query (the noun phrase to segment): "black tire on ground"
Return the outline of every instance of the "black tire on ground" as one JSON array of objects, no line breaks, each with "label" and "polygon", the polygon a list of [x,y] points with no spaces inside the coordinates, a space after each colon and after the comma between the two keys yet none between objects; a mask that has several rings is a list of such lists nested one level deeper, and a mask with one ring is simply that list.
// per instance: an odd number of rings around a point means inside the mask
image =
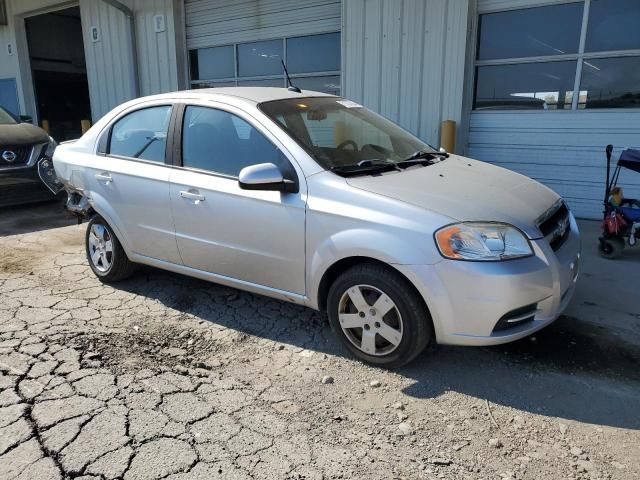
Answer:
[{"label": "black tire on ground", "polygon": [[623,251],[625,247],[625,241],[621,238],[604,238],[600,239],[598,247],[599,254],[606,259],[614,259],[619,258]]},{"label": "black tire on ground", "polygon": [[[327,301],[327,314],[332,328],[349,351],[358,359],[376,366],[392,369],[406,365],[422,353],[433,337],[433,326],[431,317],[423,301],[415,289],[401,274],[390,267],[374,264],[363,264],[354,267],[341,274],[334,282],[329,291]],[[344,308],[341,301],[354,286],[371,286],[387,295],[395,305],[402,320],[402,338],[395,348],[387,354],[375,355],[367,354],[352,342],[342,328],[339,316],[339,308]],[[376,332],[376,351],[379,342],[387,342]],[[362,327],[348,330],[356,335],[363,331]],[[354,311],[355,303],[349,306]],[[383,320],[387,324],[388,314]],[[369,300],[365,299],[368,305],[372,306]],[[372,326],[367,325],[371,330]]]},{"label": "black tire on ground", "polygon": [[[85,237],[85,247],[87,259],[90,267],[99,280],[106,283],[117,282],[130,277],[138,269],[138,265],[130,261],[122,247],[118,239],[110,226],[101,216],[96,214],[88,221]],[[105,236],[112,244],[111,253],[107,255],[108,267],[101,265],[97,266],[91,258],[90,245],[90,236],[94,226],[99,229],[103,227],[106,232]]]}]

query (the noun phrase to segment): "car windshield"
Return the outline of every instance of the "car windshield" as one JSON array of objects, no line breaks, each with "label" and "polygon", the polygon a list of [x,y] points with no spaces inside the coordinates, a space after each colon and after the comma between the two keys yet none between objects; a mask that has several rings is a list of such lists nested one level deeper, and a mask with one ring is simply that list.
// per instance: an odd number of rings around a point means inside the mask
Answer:
[{"label": "car windshield", "polygon": [[418,158],[435,158],[439,152],[390,121],[352,101],[334,97],[321,97],[279,100],[262,103],[259,108],[286,131],[295,140],[324,168],[337,171],[352,167],[371,170],[375,167],[385,166],[389,167]]},{"label": "car windshield", "polygon": [[14,117],[7,111],[2,107],[0,107],[0,125],[7,124],[15,124],[17,123]]}]

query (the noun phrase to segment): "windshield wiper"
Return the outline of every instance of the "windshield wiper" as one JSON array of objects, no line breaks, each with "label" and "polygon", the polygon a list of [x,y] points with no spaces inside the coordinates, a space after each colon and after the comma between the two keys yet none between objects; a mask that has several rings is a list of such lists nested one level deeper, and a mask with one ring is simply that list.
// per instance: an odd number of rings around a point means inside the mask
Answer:
[{"label": "windshield wiper", "polygon": [[445,152],[435,151],[430,151],[422,150],[413,153],[401,161],[396,163],[397,166],[401,167],[407,167],[412,165],[417,164],[423,163],[428,165],[433,164],[433,157],[439,157],[448,158],[449,154]]},{"label": "windshield wiper", "polygon": [[367,160],[363,160],[355,164],[351,164],[331,167],[331,171],[343,175],[358,175],[376,173],[381,173],[383,172],[397,170],[396,164],[392,162],[378,159],[369,159]]}]

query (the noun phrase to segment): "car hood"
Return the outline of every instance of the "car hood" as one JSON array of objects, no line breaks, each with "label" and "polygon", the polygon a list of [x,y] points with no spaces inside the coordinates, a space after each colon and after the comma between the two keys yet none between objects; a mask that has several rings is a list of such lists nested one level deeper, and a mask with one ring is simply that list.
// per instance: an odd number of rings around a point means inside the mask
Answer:
[{"label": "car hood", "polygon": [[0,125],[0,145],[9,145],[13,146],[28,145],[47,142],[49,137],[47,133],[42,129],[29,123],[16,124]]},{"label": "car hood", "polygon": [[402,172],[392,172],[374,176],[351,177],[346,180],[351,186],[427,209],[449,217],[456,221],[491,221],[508,223],[517,227],[523,231],[531,238],[540,238],[541,234],[536,224],[537,220],[554,205],[560,197],[547,187],[525,176],[500,167],[462,157],[452,155],[447,159],[427,167],[416,166]]}]

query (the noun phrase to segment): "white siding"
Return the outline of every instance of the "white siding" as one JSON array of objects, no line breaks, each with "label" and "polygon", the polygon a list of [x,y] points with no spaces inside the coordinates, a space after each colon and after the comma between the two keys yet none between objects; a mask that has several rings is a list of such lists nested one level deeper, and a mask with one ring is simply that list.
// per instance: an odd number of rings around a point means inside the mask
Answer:
[{"label": "white siding", "polygon": [[440,123],[444,120],[461,121],[465,58],[468,35],[468,18],[469,2],[465,0],[348,0],[343,3],[343,89],[345,95],[384,115],[430,143],[439,144]]},{"label": "white siding", "polygon": [[[94,121],[119,104],[136,96],[132,58],[131,40],[128,34],[129,20],[122,12],[100,0],[81,0],[81,10],[93,117]],[[178,83],[172,0],[131,0],[122,2],[134,10],[140,96],[176,90]],[[155,15],[165,15],[165,32],[155,33],[153,19]],[[101,35],[101,42],[92,42],[90,36],[90,26],[99,26]]]},{"label": "white siding", "polygon": [[[173,11],[173,0],[135,0],[133,8],[136,20],[136,25],[140,87],[140,95],[148,95],[178,90],[179,86],[178,78],[179,74],[175,36],[175,27]],[[165,15],[165,32],[155,33],[153,19],[154,15]]]},{"label": "white siding", "polygon": [[191,49],[235,43],[271,39],[281,37],[340,31],[341,4],[340,0],[249,0],[232,2],[227,0],[186,0],[185,5],[187,48]]},{"label": "white siding", "polygon": [[[606,165],[605,146],[610,143],[615,146],[614,156],[616,160],[622,149],[629,147],[640,148],[640,110],[618,111],[577,111],[555,112],[548,111],[526,112],[476,112],[472,114],[469,139],[469,156],[496,164],[522,173],[542,182],[564,197],[577,216],[585,218],[596,218],[601,217]],[[634,174],[623,175],[621,179],[627,196],[640,198],[640,175]]]},{"label": "white siding", "polygon": [[[129,25],[128,20],[122,12],[99,0],[81,0],[81,18],[83,31],[92,115],[94,122],[116,105],[135,97],[135,86],[131,42],[128,31]],[[90,30],[92,26],[99,27],[100,41],[92,42]]]},{"label": "white siding", "polygon": [[[135,94],[131,44],[128,34],[128,20],[123,13],[100,0],[80,0],[74,4],[80,6],[93,121],[97,120],[105,113],[123,101],[133,98]],[[140,96],[175,90],[179,86],[173,8],[173,0],[120,0],[126,5],[133,9],[136,20],[136,41],[138,49],[138,73],[140,81]],[[35,115],[28,57],[25,40],[20,38],[20,31],[24,32],[24,26],[20,29],[23,16],[40,13],[52,8],[65,8],[75,3],[56,0],[7,0],[9,26],[0,26],[0,78],[16,78],[21,110]],[[165,15],[165,32],[154,32],[153,19],[155,15]],[[101,41],[94,43],[90,37],[90,26],[97,26],[100,30]],[[7,55],[6,43],[13,43],[15,50],[14,56]]]}]

